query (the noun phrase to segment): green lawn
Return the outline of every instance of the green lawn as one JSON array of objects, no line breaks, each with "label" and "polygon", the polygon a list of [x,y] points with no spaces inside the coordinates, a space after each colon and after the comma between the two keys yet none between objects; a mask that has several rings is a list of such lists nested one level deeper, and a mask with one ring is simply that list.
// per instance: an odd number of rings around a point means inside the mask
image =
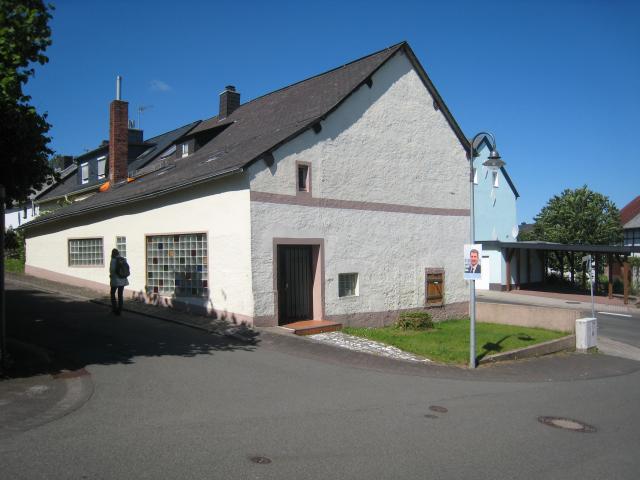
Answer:
[{"label": "green lawn", "polygon": [[[394,346],[402,350],[426,357],[432,360],[446,363],[467,364],[469,357],[469,318],[436,323],[434,329],[426,331],[403,331],[392,327],[376,328],[360,328],[344,327],[343,332],[348,334],[366,338]],[[508,351],[563,337],[566,333],[535,328],[483,323],[476,323],[476,352],[479,359],[487,355]]]},{"label": "green lawn", "polygon": [[21,259],[9,258],[5,258],[5,271],[13,273],[24,273],[24,263]]}]

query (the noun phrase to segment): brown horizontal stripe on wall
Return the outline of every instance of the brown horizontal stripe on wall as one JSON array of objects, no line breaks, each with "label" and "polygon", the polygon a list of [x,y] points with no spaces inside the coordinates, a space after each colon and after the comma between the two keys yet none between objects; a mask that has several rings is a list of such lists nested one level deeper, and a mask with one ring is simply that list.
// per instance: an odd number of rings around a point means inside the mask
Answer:
[{"label": "brown horizontal stripe on wall", "polygon": [[406,205],[392,204],[373,202],[368,202],[322,198],[277,194],[254,191],[250,191],[250,201],[267,203],[284,204],[324,208],[344,209],[387,212],[396,213],[404,213],[426,215],[459,216],[469,216],[469,209],[455,209],[428,207],[421,207]]}]

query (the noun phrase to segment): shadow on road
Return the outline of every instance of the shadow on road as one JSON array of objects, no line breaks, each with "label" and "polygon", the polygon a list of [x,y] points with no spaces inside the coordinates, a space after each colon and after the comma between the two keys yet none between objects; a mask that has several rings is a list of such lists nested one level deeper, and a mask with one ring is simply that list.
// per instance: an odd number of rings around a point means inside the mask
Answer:
[{"label": "shadow on road", "polygon": [[217,352],[244,351],[254,351],[260,340],[256,337],[249,342],[214,334],[128,312],[122,312],[121,316],[114,316],[108,307],[89,302],[35,290],[19,289],[8,289],[6,293],[8,349],[10,361],[7,376],[14,378],[78,370],[89,365],[129,364],[135,362],[135,357],[150,357],[171,356],[192,357],[198,355],[211,355]]}]

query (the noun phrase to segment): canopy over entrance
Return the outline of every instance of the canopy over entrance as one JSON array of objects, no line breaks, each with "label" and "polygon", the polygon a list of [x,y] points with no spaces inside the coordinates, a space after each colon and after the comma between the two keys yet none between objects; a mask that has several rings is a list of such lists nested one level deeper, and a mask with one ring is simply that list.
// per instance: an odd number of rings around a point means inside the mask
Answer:
[{"label": "canopy over entrance", "polygon": [[[505,261],[506,271],[506,285],[498,285],[498,289],[510,291],[514,288],[519,289],[523,287],[531,288],[537,285],[548,287],[551,258],[560,264],[559,273],[564,280],[566,271],[569,275],[569,279],[572,285],[576,287],[576,266],[581,264],[583,256],[591,254],[595,262],[596,272],[602,271],[606,262],[608,277],[608,294],[611,299],[613,295],[613,284],[614,276],[622,277],[624,301],[628,302],[629,289],[631,272],[627,258],[635,253],[640,253],[640,246],[567,244],[535,241],[509,242],[491,241],[484,241],[483,247],[501,251]],[[598,277],[596,273],[594,289],[598,292]],[[497,289],[492,283],[491,288]]]}]

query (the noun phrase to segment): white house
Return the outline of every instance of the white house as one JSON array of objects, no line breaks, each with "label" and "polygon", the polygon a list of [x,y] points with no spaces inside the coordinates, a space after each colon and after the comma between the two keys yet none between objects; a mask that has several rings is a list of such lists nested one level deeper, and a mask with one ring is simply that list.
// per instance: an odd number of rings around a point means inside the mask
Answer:
[{"label": "white house", "polygon": [[469,237],[469,183],[468,142],[408,44],[404,42],[242,104],[238,93],[230,86],[220,96],[220,115],[202,122],[172,143],[174,154],[153,160],[137,177],[127,170],[127,102],[112,101],[108,161],[109,188],[33,221],[26,226],[26,273],[106,290],[110,250],[115,247],[124,251],[132,270],[129,293],[155,301],[204,309],[234,320],[262,326],[283,324],[302,319],[325,319],[347,324],[381,325],[393,320],[398,311],[429,308],[436,319],[468,313],[468,285],[463,279],[463,245]]}]

